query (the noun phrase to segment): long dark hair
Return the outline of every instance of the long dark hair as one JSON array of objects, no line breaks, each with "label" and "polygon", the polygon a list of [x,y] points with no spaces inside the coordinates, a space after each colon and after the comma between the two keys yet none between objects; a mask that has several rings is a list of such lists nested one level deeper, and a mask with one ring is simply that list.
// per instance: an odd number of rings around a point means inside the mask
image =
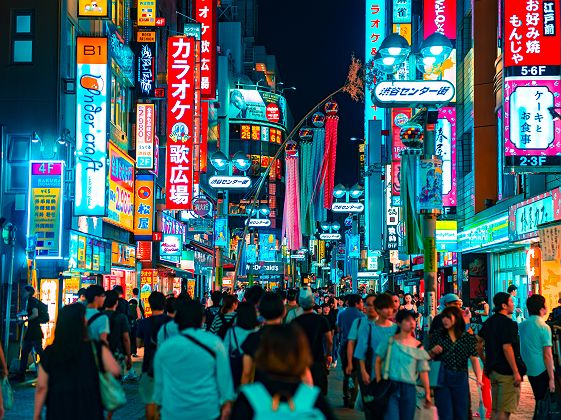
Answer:
[{"label": "long dark hair", "polygon": [[55,334],[53,344],[51,345],[53,361],[56,364],[62,364],[78,360],[84,347],[83,345],[88,336],[85,321],[85,307],[80,302],[62,307],[59,311],[56,323]]},{"label": "long dark hair", "polygon": [[464,320],[462,311],[458,307],[454,306],[450,306],[445,308],[442,312],[442,316],[451,319],[453,315],[454,323],[453,328],[457,339],[460,338],[465,331],[466,325]]}]

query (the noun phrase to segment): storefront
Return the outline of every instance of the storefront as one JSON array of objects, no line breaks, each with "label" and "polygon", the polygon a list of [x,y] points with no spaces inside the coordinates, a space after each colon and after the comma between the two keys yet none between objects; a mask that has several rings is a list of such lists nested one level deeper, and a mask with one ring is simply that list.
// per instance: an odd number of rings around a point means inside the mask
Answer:
[{"label": "storefront", "polygon": [[103,286],[105,290],[110,290],[117,285],[121,286],[124,291],[124,298],[128,300],[132,298],[133,295],[132,290],[138,287],[138,284],[136,268],[136,251],[135,247],[130,245],[113,241],[112,245],[111,262],[111,271],[109,275],[104,275],[103,280]]}]

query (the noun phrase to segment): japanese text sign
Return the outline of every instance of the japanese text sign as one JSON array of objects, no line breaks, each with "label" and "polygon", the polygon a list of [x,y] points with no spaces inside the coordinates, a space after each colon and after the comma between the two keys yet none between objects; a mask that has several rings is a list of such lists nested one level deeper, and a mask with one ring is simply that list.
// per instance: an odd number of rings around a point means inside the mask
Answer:
[{"label": "japanese text sign", "polygon": [[155,104],[137,104],[136,109],[137,122],[136,123],[136,165],[137,169],[153,169],[154,165],[154,139],[155,117]]},{"label": "japanese text sign", "polygon": [[104,216],[106,211],[107,145],[107,88],[109,84],[107,77],[108,49],[107,38],[92,38],[78,37],[77,41],[76,134],[75,194],[74,215],[79,216]]},{"label": "japanese text sign", "polygon": [[393,23],[410,23],[412,18],[412,9],[411,0],[393,0]]},{"label": "japanese text sign", "polygon": [[401,127],[412,117],[412,112],[410,108],[392,108],[392,153],[391,176],[391,196],[392,205],[396,206],[400,206],[400,172],[401,160],[400,153],[405,147],[401,140],[400,131],[401,133]]},{"label": "japanese text sign", "polygon": [[167,57],[168,79],[167,99],[168,103],[166,161],[166,208],[179,210],[191,208],[193,189],[193,137],[195,88],[194,90],[195,38],[180,36],[168,37]]},{"label": "japanese text sign", "polygon": [[108,18],[110,15],[110,3],[106,0],[100,0],[96,1],[88,0],[78,0],[78,17],[83,18],[83,17],[92,18]]},{"label": "japanese text sign", "polygon": [[382,107],[393,107],[397,105],[426,104],[445,104],[449,102],[454,98],[455,92],[454,86],[450,82],[443,80],[437,81],[386,81],[378,83],[373,92],[373,100]]},{"label": "japanese text sign", "polygon": [[456,0],[424,0],[424,35],[425,39],[429,36],[436,32],[441,33],[451,40],[456,40],[456,17],[457,13],[456,6]]},{"label": "japanese text sign", "polygon": [[109,188],[108,215],[105,220],[122,228],[132,232],[133,231],[134,187],[134,160],[119,150],[111,141],[109,144],[109,162],[110,166],[109,179]]},{"label": "japanese text sign", "polygon": [[186,226],[181,222],[166,214],[167,213],[160,212],[160,216],[158,219],[158,231],[164,234],[175,234],[185,236],[186,230]]},{"label": "japanese text sign", "polygon": [[[146,98],[150,98],[155,95],[156,69],[156,41],[155,32],[139,31],[137,34],[137,43],[134,44],[134,50],[136,61],[135,87],[138,97]],[[149,38],[146,34],[154,34],[153,39]],[[146,40],[141,41],[141,39],[150,39]]]},{"label": "japanese text sign", "polygon": [[558,188],[519,203],[509,208],[509,237],[513,241],[528,239],[538,237],[538,230],[540,226],[554,221],[561,220],[561,193],[559,188]]},{"label": "japanese text sign", "polygon": [[505,85],[504,116],[505,166],[512,168],[515,172],[538,172],[557,171],[561,162],[561,121],[555,120],[548,109],[561,107],[561,81],[558,76],[554,78],[536,78],[532,80],[528,79],[512,78],[506,80]]},{"label": "japanese text sign", "polygon": [[64,170],[64,161],[30,161],[29,184],[29,191],[27,237],[36,237],[34,254],[36,259],[42,259],[61,258],[62,200],[62,193]]},{"label": "japanese text sign", "polygon": [[[365,25],[366,29],[365,50],[365,63],[371,63],[373,59],[380,47],[386,33],[386,9],[384,0],[366,0],[366,14]],[[365,139],[368,139],[368,121],[373,120],[380,120],[384,121],[385,111],[374,104],[370,95],[368,89],[372,90],[374,86],[377,82],[375,74],[371,72],[372,83],[369,85],[365,95]]]},{"label": "japanese text sign", "polygon": [[561,48],[559,23],[560,3],[554,0],[508,0],[504,2],[505,11],[504,16],[504,63],[505,67],[518,66],[538,66],[542,65],[559,66],[561,62],[561,56],[559,52]]},{"label": "japanese text sign", "polygon": [[448,207],[456,207],[457,203],[456,157],[456,109],[453,107],[444,107],[439,110],[437,125],[435,125],[436,155],[440,156],[442,163],[442,192],[443,206]]},{"label": "japanese text sign", "polygon": [[152,237],[152,233],[154,230],[153,222],[154,218],[154,200],[155,196],[154,191],[154,175],[148,175],[140,174],[136,176],[135,183],[135,203],[134,228],[134,235],[137,240],[150,240]]},{"label": "japanese text sign", "polygon": [[129,245],[113,241],[111,248],[111,260],[112,264],[120,265],[121,266],[134,267],[136,263],[136,250],[134,246]]},{"label": "japanese text sign", "polygon": [[201,95],[202,99],[215,99],[216,95],[216,42],[217,26],[216,22],[217,18],[217,0],[195,0],[195,6],[196,20],[201,23],[201,39],[200,60],[201,64],[200,69],[200,81]]},{"label": "japanese text sign", "polygon": [[155,0],[138,0],[137,7],[137,26],[156,26],[157,1]]}]

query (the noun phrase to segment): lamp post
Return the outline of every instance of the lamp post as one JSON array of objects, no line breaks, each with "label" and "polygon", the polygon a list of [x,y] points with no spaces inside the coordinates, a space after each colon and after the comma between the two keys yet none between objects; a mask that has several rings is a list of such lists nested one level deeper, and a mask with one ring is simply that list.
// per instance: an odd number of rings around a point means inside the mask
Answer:
[{"label": "lamp post", "polygon": [[[222,184],[223,188],[217,188],[217,185],[221,185],[221,181],[227,182],[230,180],[233,182],[239,178],[248,178],[246,177],[231,177],[231,167],[233,166],[245,173],[251,166],[251,160],[242,152],[238,150],[230,160],[222,151],[218,150],[211,155],[210,160],[211,163],[218,173],[228,170],[228,176],[214,177],[219,179],[214,183],[210,182],[211,187],[219,189],[215,214],[215,227],[216,225],[216,220],[222,218],[223,214],[224,198],[224,193],[228,186],[232,186],[234,184]],[[214,290],[220,290],[222,286],[223,269],[222,258],[222,249],[220,245],[216,243],[216,231],[215,233],[215,258],[214,262],[215,270],[215,277]],[[244,187],[242,182],[242,188],[246,188],[250,185]],[[246,181],[242,179],[240,182]]]},{"label": "lamp post", "polygon": [[[442,202],[440,206],[421,210],[424,260],[425,306],[425,315],[427,332],[433,317],[436,315],[436,272],[437,268],[436,237],[436,218],[441,212]],[[452,51],[452,45],[449,39],[440,33],[434,33],[425,39],[421,44],[418,52],[414,53],[417,69],[424,74],[433,74],[441,72],[440,67],[449,56]],[[423,155],[420,167],[425,162],[432,161],[437,168],[442,162],[435,152],[435,125],[438,114],[435,106],[441,106],[452,98],[439,102],[438,97],[425,101],[421,98],[408,106],[422,105],[427,106],[411,118],[420,122],[424,130]],[[374,59],[376,68],[386,74],[394,74],[411,54],[412,48],[403,37],[397,34],[390,34],[382,43],[379,50]],[[405,196],[401,201],[406,203],[411,197]],[[374,91],[377,102],[383,101]],[[426,84],[435,82],[425,80]],[[413,148],[419,148],[419,144]]]},{"label": "lamp post", "polygon": [[13,284],[13,277],[15,253],[16,232],[17,228],[13,223],[9,222],[5,224],[2,223],[1,230],[2,228],[2,239],[5,245],[10,246],[10,265],[8,273],[7,295],[6,302],[5,320],[4,343],[4,351],[7,356],[8,352],[10,331],[11,311],[11,304]]}]

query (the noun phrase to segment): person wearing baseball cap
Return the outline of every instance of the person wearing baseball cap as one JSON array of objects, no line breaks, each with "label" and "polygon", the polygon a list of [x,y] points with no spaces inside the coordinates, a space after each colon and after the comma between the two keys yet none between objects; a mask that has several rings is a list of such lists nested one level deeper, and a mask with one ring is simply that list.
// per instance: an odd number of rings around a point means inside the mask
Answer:
[{"label": "person wearing baseball cap", "polygon": [[442,317],[440,313],[445,307],[455,306],[461,309],[462,305],[462,301],[458,295],[453,293],[449,293],[442,296],[440,300],[439,310],[439,314],[435,316],[431,324],[429,332],[429,336],[435,332],[444,329],[442,322]]}]

